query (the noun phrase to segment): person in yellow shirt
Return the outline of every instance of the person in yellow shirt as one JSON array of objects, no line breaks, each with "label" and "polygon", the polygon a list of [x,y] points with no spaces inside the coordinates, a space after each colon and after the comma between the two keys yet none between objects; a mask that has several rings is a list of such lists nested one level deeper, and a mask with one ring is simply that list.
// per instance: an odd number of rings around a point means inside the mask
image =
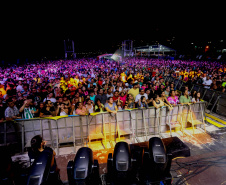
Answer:
[{"label": "person in yellow shirt", "polygon": [[67,87],[67,83],[62,76],[60,82],[60,87],[62,88],[64,92],[68,89]]},{"label": "person in yellow shirt", "polygon": [[203,73],[200,69],[197,74],[198,77],[200,77]]},{"label": "person in yellow shirt", "polygon": [[189,74],[189,75],[192,79],[195,75],[194,71],[190,71]]},{"label": "person in yellow shirt", "polygon": [[128,92],[129,95],[130,93],[133,97],[135,101],[136,96],[139,94],[139,90],[138,85],[139,84],[135,83],[133,84],[133,88],[131,88]]},{"label": "person in yellow shirt", "polygon": [[69,82],[68,80],[68,87],[71,86],[69,87],[75,86],[73,87],[77,87],[74,79],[73,78],[70,78]]},{"label": "person in yellow shirt", "polygon": [[2,96],[3,96],[7,93],[6,92],[4,88],[4,85],[1,85],[0,83],[0,91],[2,92]]},{"label": "person in yellow shirt", "polygon": [[184,74],[184,81],[187,81],[188,80],[188,76],[189,74],[185,69]]},{"label": "person in yellow shirt", "polygon": [[130,79],[132,79],[132,82],[134,80],[133,77],[133,75],[131,74],[127,77],[127,81]]},{"label": "person in yellow shirt", "polygon": [[121,73],[120,77],[121,75],[121,81],[123,82],[127,82],[126,77],[127,77],[125,73],[126,72]]},{"label": "person in yellow shirt", "polygon": [[179,76],[183,77],[182,78],[183,81],[184,77],[184,73],[182,69],[179,73]]},{"label": "person in yellow shirt", "polygon": [[79,83],[79,79],[77,75],[76,76],[74,79],[75,86],[77,87]]}]

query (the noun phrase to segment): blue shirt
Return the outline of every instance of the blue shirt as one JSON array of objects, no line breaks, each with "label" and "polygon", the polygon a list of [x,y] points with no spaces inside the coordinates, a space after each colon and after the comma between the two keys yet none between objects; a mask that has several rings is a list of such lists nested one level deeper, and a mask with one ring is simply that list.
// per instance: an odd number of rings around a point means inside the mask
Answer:
[{"label": "blue shirt", "polygon": [[116,110],[115,109],[116,103],[114,101],[113,104],[110,108],[110,106],[107,102],[105,105],[105,108],[107,108],[112,111]]},{"label": "blue shirt", "polygon": [[96,95],[92,96],[94,97],[90,96],[90,100],[94,102],[95,102],[95,99]]}]

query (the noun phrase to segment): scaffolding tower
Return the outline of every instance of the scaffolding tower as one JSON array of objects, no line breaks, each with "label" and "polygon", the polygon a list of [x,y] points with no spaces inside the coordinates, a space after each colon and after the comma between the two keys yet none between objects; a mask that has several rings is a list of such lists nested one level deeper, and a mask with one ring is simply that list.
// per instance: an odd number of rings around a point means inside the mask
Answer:
[{"label": "scaffolding tower", "polygon": [[74,41],[69,39],[68,40],[64,40],[64,47],[65,55],[65,59],[70,58],[75,59],[76,57],[76,53],[74,51]]},{"label": "scaffolding tower", "polygon": [[124,57],[133,57],[133,41],[131,40],[124,40],[122,43],[123,58]]}]

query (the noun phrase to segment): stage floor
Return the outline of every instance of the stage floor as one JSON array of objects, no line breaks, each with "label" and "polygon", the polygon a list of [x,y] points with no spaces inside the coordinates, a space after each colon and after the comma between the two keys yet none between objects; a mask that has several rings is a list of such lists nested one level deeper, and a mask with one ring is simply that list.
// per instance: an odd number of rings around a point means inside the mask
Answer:
[{"label": "stage floor", "polygon": [[[190,131],[188,128],[183,137],[180,132],[173,132],[173,136],[177,136],[189,147],[191,152],[191,156],[186,158],[182,158],[173,160],[172,165],[171,172],[173,177],[173,184],[182,184],[209,185],[226,184],[226,128],[218,129],[211,132],[204,133],[201,129],[196,129],[194,136],[191,129]],[[94,158],[99,160],[100,166],[100,173],[103,174],[107,172],[107,165],[106,165],[108,154],[109,153],[113,152],[113,148],[111,148],[109,143],[109,148],[103,149],[103,144],[97,142],[93,142],[91,146],[94,154]],[[70,160],[74,159],[75,154],[65,154],[63,155],[58,155],[56,158],[58,166],[61,170],[61,179],[65,181],[67,180],[66,168],[65,164]],[[168,136],[169,138],[169,133],[166,133],[161,136],[165,138]],[[61,148],[59,153],[62,153],[65,148]],[[68,153],[71,149],[70,146],[67,150]],[[138,139],[142,140],[146,139],[141,137]]]},{"label": "stage floor", "polygon": [[[178,184],[207,185],[211,185],[226,184],[226,127],[222,128],[216,128],[211,125],[207,125],[207,130],[206,134],[202,129],[199,128],[195,130],[195,134],[193,134],[192,129],[186,129],[184,135],[179,131],[172,133],[172,136],[177,136],[182,141],[190,148],[191,156],[186,158],[182,158],[173,160],[171,169],[171,173],[173,177],[173,184]],[[107,165],[106,165],[108,154],[113,152],[113,149],[115,142],[109,143],[101,143],[100,141],[96,141],[91,143],[90,147],[93,151],[94,159],[98,159],[100,166],[100,174],[103,174],[107,172]],[[61,178],[67,185],[67,171],[66,167],[69,160],[73,160],[75,156],[74,148],[70,146],[60,148],[56,160],[60,173]],[[12,157],[14,161],[25,161],[29,159],[26,153],[22,155],[17,155]],[[162,138],[166,138],[170,137],[170,132],[160,134]],[[142,142],[149,140],[150,137],[146,139],[146,137],[138,137],[139,142]],[[130,144],[131,142],[130,140],[123,138],[120,139],[124,140]],[[76,146],[76,151],[78,150],[80,146]]]}]

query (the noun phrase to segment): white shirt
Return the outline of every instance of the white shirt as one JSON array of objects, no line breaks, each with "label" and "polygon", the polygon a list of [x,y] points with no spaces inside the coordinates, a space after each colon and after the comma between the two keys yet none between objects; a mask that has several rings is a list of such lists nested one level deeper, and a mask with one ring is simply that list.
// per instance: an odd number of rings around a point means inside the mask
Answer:
[{"label": "white shirt", "polygon": [[138,102],[141,97],[141,96],[145,96],[146,99],[148,99],[148,97],[146,93],[142,94],[144,95],[139,94],[136,96],[135,101],[136,102]]},{"label": "white shirt", "polygon": [[45,102],[48,100],[49,100],[53,103],[56,103],[56,99],[54,98],[46,98],[42,101]]},{"label": "white shirt", "polygon": [[204,87],[205,88],[209,89],[211,87],[209,86],[204,86],[207,85],[211,85],[212,84],[212,80],[210,78],[209,80],[205,80],[203,83]]},{"label": "white shirt", "polygon": [[22,85],[18,85],[16,88],[17,92],[21,92],[23,89]]},{"label": "white shirt", "polygon": [[[89,109],[88,109],[89,113],[93,113],[93,104],[92,107]],[[86,108],[88,108],[87,106],[86,104]]]}]

